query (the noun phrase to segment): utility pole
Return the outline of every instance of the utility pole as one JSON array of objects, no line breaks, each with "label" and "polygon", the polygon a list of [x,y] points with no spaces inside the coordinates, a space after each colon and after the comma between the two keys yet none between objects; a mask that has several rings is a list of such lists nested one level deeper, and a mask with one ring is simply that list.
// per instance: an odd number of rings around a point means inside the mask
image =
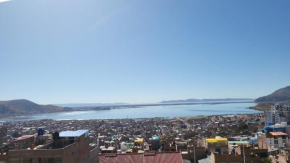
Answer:
[{"label": "utility pole", "polygon": [[244,147],[244,143],[243,145],[243,157],[244,163],[246,163],[245,160],[245,154]]},{"label": "utility pole", "polygon": [[194,163],[196,163],[196,154],[195,145],[194,148]]}]

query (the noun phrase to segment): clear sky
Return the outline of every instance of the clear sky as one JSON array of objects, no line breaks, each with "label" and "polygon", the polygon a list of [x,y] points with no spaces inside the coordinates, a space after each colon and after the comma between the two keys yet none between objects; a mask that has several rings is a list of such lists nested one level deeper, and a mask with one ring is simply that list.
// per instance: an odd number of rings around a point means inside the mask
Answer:
[{"label": "clear sky", "polygon": [[14,0],[10,1],[0,0],[0,100],[27,99],[42,104],[55,103],[118,102],[139,103],[158,102],[164,100],[195,98],[255,98],[271,93],[277,89],[290,85],[290,0],[101,0]]}]

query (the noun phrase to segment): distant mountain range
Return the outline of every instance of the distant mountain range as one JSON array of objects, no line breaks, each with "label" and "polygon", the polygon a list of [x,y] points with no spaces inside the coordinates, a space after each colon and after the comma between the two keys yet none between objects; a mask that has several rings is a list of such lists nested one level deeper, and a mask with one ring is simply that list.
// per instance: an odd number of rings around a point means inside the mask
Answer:
[{"label": "distant mountain range", "polygon": [[54,112],[67,111],[71,109],[69,108],[62,107],[51,105],[40,105],[35,103],[28,100],[22,99],[18,99],[20,100],[1,101],[0,102],[0,112],[1,116],[16,115],[28,114],[31,113],[31,114],[42,113]]},{"label": "distant mountain range", "polygon": [[111,106],[126,105],[130,105],[127,103],[70,103],[66,104],[54,104],[55,106],[66,107],[88,107],[103,106]]},{"label": "distant mountain range", "polygon": [[269,95],[261,97],[256,99],[255,102],[261,103],[262,102],[281,102],[290,100],[290,86],[287,86],[287,87],[276,90],[276,91]]},{"label": "distant mountain range", "polygon": [[188,103],[203,102],[226,102],[241,101],[254,101],[254,99],[246,98],[225,98],[221,99],[194,99],[178,100],[171,100],[159,102],[162,103]]}]

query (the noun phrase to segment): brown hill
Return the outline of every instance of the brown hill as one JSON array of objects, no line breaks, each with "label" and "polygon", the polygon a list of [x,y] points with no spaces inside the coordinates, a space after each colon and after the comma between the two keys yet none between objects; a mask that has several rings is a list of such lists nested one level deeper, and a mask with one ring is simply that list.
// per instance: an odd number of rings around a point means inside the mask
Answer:
[{"label": "brown hill", "polygon": [[5,115],[19,114],[38,113],[57,112],[62,111],[65,109],[62,107],[60,107],[52,105],[40,105],[30,101],[23,99],[19,99],[21,100],[0,101],[0,114]]},{"label": "brown hill", "polygon": [[286,86],[288,87],[282,88],[276,91],[269,95],[261,97],[255,100],[255,102],[261,103],[262,102],[281,102],[290,100],[290,86]]}]

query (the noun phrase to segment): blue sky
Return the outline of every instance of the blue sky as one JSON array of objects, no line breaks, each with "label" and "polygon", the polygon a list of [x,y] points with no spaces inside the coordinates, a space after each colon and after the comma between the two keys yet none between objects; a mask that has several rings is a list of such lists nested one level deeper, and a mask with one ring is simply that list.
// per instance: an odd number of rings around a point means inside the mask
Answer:
[{"label": "blue sky", "polygon": [[148,0],[144,1],[128,0],[105,0],[101,1],[93,0],[73,0],[69,1],[59,0],[13,0],[0,3],[0,100],[21,99],[28,99],[38,103],[46,104],[51,103],[119,102],[138,103],[158,102],[163,100],[197,98],[255,98],[271,93],[277,89],[290,85],[290,0],[184,0]]}]

